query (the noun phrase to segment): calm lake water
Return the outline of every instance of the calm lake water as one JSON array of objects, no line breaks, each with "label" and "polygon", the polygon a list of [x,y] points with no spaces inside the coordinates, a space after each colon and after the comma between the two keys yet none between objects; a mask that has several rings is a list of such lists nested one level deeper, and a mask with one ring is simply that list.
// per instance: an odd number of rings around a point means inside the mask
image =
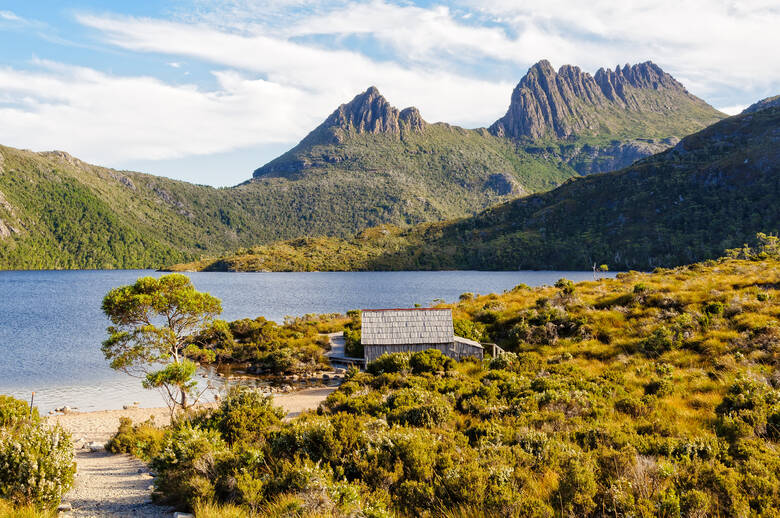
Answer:
[{"label": "calm lake water", "polygon": [[[117,408],[137,400],[144,406],[162,406],[162,400],[157,392],[142,390],[139,380],[109,368],[99,349],[109,323],[100,310],[102,298],[111,288],[134,282],[141,275],[162,275],[154,271],[126,270],[122,271],[22,271],[0,272],[0,394],[9,394],[29,401],[31,391],[36,391],[35,403],[43,413],[57,406],[68,405],[84,411]],[[521,283],[536,286],[553,283],[561,277],[576,280],[592,279],[591,272],[524,271],[502,272],[449,271],[445,272],[327,272],[305,273],[189,273],[196,289],[210,293],[223,301],[223,318],[229,320],[262,316],[280,322],[288,315],[339,312],[363,308],[412,307],[416,304],[428,305],[438,298],[454,302],[462,292],[499,293]]]}]

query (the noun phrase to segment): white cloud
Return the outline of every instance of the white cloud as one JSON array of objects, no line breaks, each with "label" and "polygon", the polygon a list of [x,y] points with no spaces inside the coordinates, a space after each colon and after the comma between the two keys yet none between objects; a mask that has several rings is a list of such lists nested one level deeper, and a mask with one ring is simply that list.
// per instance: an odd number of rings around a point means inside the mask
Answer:
[{"label": "white cloud", "polygon": [[407,67],[391,62],[379,62],[357,52],[346,50],[330,50],[294,42],[279,36],[262,34],[245,35],[216,30],[205,26],[146,19],[79,16],[81,22],[103,32],[110,43],[129,50],[184,56],[262,75],[269,82],[306,91],[317,101],[317,113],[322,119],[337,106],[371,85],[375,85],[392,103],[401,107],[416,105],[428,121],[443,120],[470,126],[481,126],[491,122],[505,112],[513,83],[492,81],[460,75],[434,67]]},{"label": "white cloud", "polygon": [[90,161],[110,164],[138,158],[157,159],[212,153],[253,145],[259,142],[289,142],[312,126],[314,119],[301,119],[293,108],[311,103],[309,93],[257,79],[248,79],[235,72],[214,73],[219,87],[216,91],[202,91],[192,85],[172,86],[150,77],[125,77],[108,75],[90,69],[39,61],[41,69],[33,72],[0,67],[0,90],[5,92],[6,102],[14,100],[0,109],[0,143],[36,149],[63,149]]},{"label": "white cloud", "polygon": [[727,97],[734,94],[734,89],[743,94],[752,95],[780,86],[780,54],[768,50],[780,48],[780,5],[774,0],[755,0],[740,2],[729,0],[633,0],[629,2],[615,2],[611,0],[594,0],[587,2],[573,2],[561,0],[528,0],[521,2],[509,0],[494,0],[488,4],[466,0],[470,5],[480,9],[484,16],[502,20],[523,38],[530,32],[537,32],[539,44],[535,51],[549,50],[544,54],[557,63],[571,62],[592,69],[599,66],[651,59],[681,80],[693,91],[701,95]]},{"label": "white cloud", "polygon": [[733,105],[735,106],[730,106],[718,108],[718,110],[729,115],[736,115],[742,112],[749,105]]},{"label": "white cloud", "polygon": [[[780,47],[780,5],[774,0],[756,0],[742,3],[729,0],[641,0],[619,3],[609,0],[578,2],[563,0],[497,0],[489,3],[467,0],[454,8],[398,5],[382,0],[355,2],[324,14],[318,13],[291,23],[287,33],[294,36],[333,35],[362,35],[374,38],[395,50],[400,59],[432,66],[479,63],[484,58],[525,66],[544,58],[557,65],[574,64],[592,73],[599,68],[652,60],[677,77],[694,93],[718,100],[733,100],[735,92],[751,99],[780,89],[780,53],[767,51]],[[469,8],[478,20],[466,24],[459,8]]]},{"label": "white cloud", "polygon": [[173,68],[179,69],[182,65],[181,63],[177,62],[168,62],[167,65]]},{"label": "white cloud", "polygon": [[9,21],[22,21],[22,18],[10,11],[8,11],[0,10],[0,19],[3,19]]}]

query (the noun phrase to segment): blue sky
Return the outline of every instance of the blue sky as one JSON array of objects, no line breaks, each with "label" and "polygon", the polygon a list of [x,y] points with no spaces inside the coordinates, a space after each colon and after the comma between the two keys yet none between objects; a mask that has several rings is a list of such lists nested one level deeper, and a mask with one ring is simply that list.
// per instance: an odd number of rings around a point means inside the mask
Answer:
[{"label": "blue sky", "polygon": [[147,172],[210,185],[233,185],[251,177],[251,171],[295,144],[340,104],[374,84],[396,107],[417,106],[426,120],[448,122],[469,127],[487,126],[505,112],[512,89],[532,63],[546,58],[555,66],[574,64],[593,74],[598,68],[651,60],[682,81],[691,92],[730,114],[758,99],[780,93],[780,6],[776,0],[731,1],[711,0],[634,0],[630,2],[547,0],[368,1],[262,0],[123,2],[0,1],[0,144],[36,150],[61,149],[92,163]]}]

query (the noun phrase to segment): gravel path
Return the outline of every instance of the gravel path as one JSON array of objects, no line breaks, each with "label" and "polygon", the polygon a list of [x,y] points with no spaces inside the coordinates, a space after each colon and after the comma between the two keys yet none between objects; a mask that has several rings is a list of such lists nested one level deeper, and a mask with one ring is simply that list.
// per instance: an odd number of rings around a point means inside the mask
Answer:
[{"label": "gravel path", "polygon": [[115,455],[104,451],[98,452],[91,452],[87,450],[76,450],[76,459],[78,470],[74,487],[63,500],[63,504],[68,504],[73,508],[64,516],[79,517],[131,516],[140,517],[161,517],[172,516],[172,510],[152,504],[150,487],[153,479],[144,463],[128,455]]},{"label": "gravel path", "polygon": [[[129,417],[135,422],[141,422],[153,416],[156,423],[166,426],[169,422],[168,410],[164,408],[147,409],[134,408],[125,410],[114,410],[56,415],[48,418],[51,423],[59,423],[73,435],[78,470],[73,488],[63,499],[63,505],[70,505],[72,509],[61,515],[75,518],[102,517],[171,517],[174,510],[156,505],[151,502],[151,485],[153,479],[144,463],[128,455],[115,455],[104,451],[92,452],[83,447],[90,442],[106,443],[119,426],[119,417]],[[288,412],[287,419],[296,416],[305,410],[315,409],[336,387],[321,387],[302,390],[294,393],[274,395],[274,402]]]}]

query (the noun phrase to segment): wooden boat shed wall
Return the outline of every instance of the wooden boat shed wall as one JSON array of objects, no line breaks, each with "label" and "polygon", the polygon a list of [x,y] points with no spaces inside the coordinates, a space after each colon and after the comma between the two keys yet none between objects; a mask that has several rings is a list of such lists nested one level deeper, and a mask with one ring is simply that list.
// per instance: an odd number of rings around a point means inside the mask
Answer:
[{"label": "wooden boat shed wall", "polygon": [[468,357],[482,358],[484,353],[483,347],[478,342],[455,336],[451,309],[425,308],[413,309],[384,309],[362,310],[362,319],[361,342],[364,348],[364,356],[366,365],[385,353],[408,352],[417,352],[429,349],[437,349],[451,358],[458,360]]}]

